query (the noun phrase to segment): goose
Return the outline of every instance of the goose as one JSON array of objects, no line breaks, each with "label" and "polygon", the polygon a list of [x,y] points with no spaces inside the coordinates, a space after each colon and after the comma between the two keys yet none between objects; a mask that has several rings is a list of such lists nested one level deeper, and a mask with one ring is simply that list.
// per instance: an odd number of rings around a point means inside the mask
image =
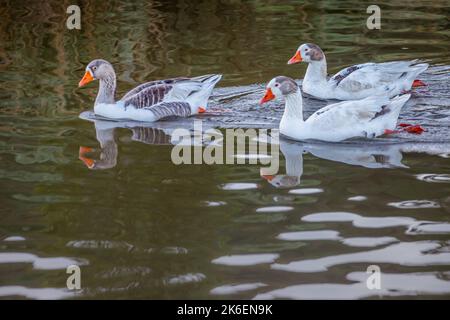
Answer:
[{"label": "goose", "polygon": [[126,119],[138,121],[152,122],[172,116],[185,117],[196,114],[206,112],[209,97],[216,83],[221,79],[222,75],[216,74],[207,75],[191,78],[183,77],[153,81],[142,84],[128,92],[118,101],[115,100],[116,83],[116,75],[113,66],[108,61],[101,59],[97,59],[92,61],[87,65],[84,76],[79,83],[79,87],[82,87],[94,80],[99,80],[99,89],[94,106],[94,110],[95,114],[106,118],[119,119]]},{"label": "goose", "polygon": [[300,46],[293,57],[288,62],[288,64],[295,64],[303,61],[308,63],[307,70],[302,85],[302,90],[306,93],[320,99],[357,100],[376,95],[385,94],[390,98],[411,90],[412,87],[425,85],[422,81],[414,79],[428,68],[428,64],[424,63],[420,63],[416,60],[410,61],[399,61],[379,63],[374,63],[370,62],[351,66],[340,71],[329,79],[327,79],[327,65],[325,55],[318,45],[311,43],[307,43]]},{"label": "goose", "polygon": [[312,139],[332,142],[336,142],[355,137],[362,137],[373,138],[384,134],[386,130],[394,131],[400,111],[403,106],[410,97],[410,94],[401,95],[390,100],[385,96],[374,96],[359,100],[351,101],[344,101],[328,105],[320,109],[314,113],[305,121],[303,115],[302,94],[300,88],[294,80],[288,77],[283,76],[279,76],[274,78],[268,83],[264,97],[260,101],[261,104],[279,97],[284,97],[285,101],[285,108],[284,113],[280,122],[279,129],[281,134],[295,140],[303,140]]}]

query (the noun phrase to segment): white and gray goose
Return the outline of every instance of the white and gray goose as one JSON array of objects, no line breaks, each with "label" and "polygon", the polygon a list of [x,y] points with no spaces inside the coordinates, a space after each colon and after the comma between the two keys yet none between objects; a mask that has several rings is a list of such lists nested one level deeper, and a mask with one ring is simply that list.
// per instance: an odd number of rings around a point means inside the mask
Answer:
[{"label": "white and gray goose", "polygon": [[94,106],[94,110],[95,114],[108,118],[119,119],[128,119],[132,120],[153,122],[164,118],[174,116],[185,117],[204,112],[207,108],[209,98],[214,87],[220,80],[223,75],[212,74],[192,78],[182,77],[163,80],[158,80],[142,84],[128,92],[118,101],[115,100],[116,83],[116,75],[113,67],[107,60],[97,59],[92,61],[87,65],[84,76],[79,83],[79,88],[94,80],[99,80],[99,89]]},{"label": "white and gray goose", "polygon": [[294,64],[305,61],[308,65],[306,73],[302,83],[302,90],[306,93],[321,99],[356,100],[375,95],[385,95],[392,97],[410,90],[414,86],[425,85],[420,80],[416,80],[418,75],[423,72],[428,68],[428,64],[424,63],[420,63],[416,60],[410,61],[398,61],[379,63],[374,63],[370,62],[351,66],[340,71],[327,80],[327,64],[325,55],[318,45],[310,43],[300,45],[295,54],[288,62],[288,64]]}]

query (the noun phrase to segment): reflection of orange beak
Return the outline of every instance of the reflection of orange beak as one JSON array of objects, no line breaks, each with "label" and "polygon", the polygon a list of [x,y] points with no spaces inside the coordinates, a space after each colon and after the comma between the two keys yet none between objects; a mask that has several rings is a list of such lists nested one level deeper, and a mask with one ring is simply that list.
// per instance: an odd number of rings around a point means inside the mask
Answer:
[{"label": "reflection of orange beak", "polygon": [[80,146],[79,151],[79,159],[90,169],[92,169],[95,164],[95,161],[92,159],[84,156],[85,154],[93,151],[93,149],[89,147],[86,147]]},{"label": "reflection of orange beak", "polygon": [[79,151],[79,155],[83,155],[87,153],[91,152],[94,150],[90,147],[88,147],[80,146]]},{"label": "reflection of orange beak", "polygon": [[83,77],[79,83],[79,87],[81,87],[94,80],[90,71],[86,71]]},{"label": "reflection of orange beak", "polygon": [[274,99],[275,97],[271,89],[269,88],[268,88],[265,93],[264,97],[261,99],[259,103],[262,104],[269,101]]},{"label": "reflection of orange beak", "polygon": [[261,175],[261,177],[270,182],[271,181],[276,177],[273,175]]},{"label": "reflection of orange beak", "polygon": [[289,64],[289,65],[298,63],[302,61],[302,57],[300,51],[297,51],[293,57],[289,60],[287,64]]}]

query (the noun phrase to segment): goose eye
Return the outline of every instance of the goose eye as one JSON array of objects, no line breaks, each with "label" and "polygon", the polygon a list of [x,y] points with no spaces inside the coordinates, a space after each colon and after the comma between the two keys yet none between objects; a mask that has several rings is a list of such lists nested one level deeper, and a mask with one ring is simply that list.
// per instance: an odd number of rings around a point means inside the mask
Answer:
[{"label": "goose eye", "polygon": [[307,48],[305,48],[305,52],[306,52],[310,49]]},{"label": "goose eye", "polygon": [[95,71],[97,68],[98,67],[94,66],[91,68]]},{"label": "goose eye", "polygon": [[279,87],[279,86],[278,82],[276,85],[275,83],[275,87]]}]

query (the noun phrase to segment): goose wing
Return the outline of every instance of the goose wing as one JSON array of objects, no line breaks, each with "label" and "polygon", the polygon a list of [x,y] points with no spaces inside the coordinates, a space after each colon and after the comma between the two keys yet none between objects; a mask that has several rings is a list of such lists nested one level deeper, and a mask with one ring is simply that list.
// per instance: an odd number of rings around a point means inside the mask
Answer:
[{"label": "goose wing", "polygon": [[124,102],[125,108],[132,106],[137,109],[148,108],[159,103],[164,102],[183,101],[192,93],[200,90],[202,83],[188,80],[187,80],[169,84],[165,83],[157,84],[143,88],[136,93],[120,100]]},{"label": "goose wing", "polygon": [[147,89],[153,86],[162,85],[172,85],[177,82],[182,81],[189,80],[189,78],[185,77],[176,77],[178,78],[174,78],[162,80],[157,80],[148,82],[140,85],[131,90],[125,94],[122,98],[122,100],[124,100],[140,92],[145,89]]},{"label": "goose wing", "polygon": [[360,125],[365,122],[370,121],[389,112],[389,98],[382,96],[373,96],[361,100],[347,101],[337,103],[329,105],[317,111],[310,116],[307,121],[317,129],[329,130],[331,128],[336,129],[347,128],[351,129],[351,126]]},{"label": "goose wing", "polygon": [[382,88],[403,78],[408,76],[408,73],[412,71],[411,66],[415,61],[395,61],[397,62],[375,63],[368,63],[351,66],[342,70],[331,78],[330,82],[334,83],[336,87],[349,92],[353,92],[375,88]]},{"label": "goose wing", "polygon": [[212,83],[215,83],[221,78],[216,75],[206,75],[193,78],[177,78],[166,80],[155,81],[143,84],[130,91],[120,100],[124,102],[125,108],[132,106],[137,109],[147,108],[162,102],[169,102],[184,101],[194,93],[202,90],[202,88],[209,88]]},{"label": "goose wing", "polygon": [[173,116],[182,117],[189,117],[192,113],[190,104],[188,102],[176,101],[171,102],[163,102],[143,108],[144,110],[148,110],[152,112],[155,117],[155,121]]}]

